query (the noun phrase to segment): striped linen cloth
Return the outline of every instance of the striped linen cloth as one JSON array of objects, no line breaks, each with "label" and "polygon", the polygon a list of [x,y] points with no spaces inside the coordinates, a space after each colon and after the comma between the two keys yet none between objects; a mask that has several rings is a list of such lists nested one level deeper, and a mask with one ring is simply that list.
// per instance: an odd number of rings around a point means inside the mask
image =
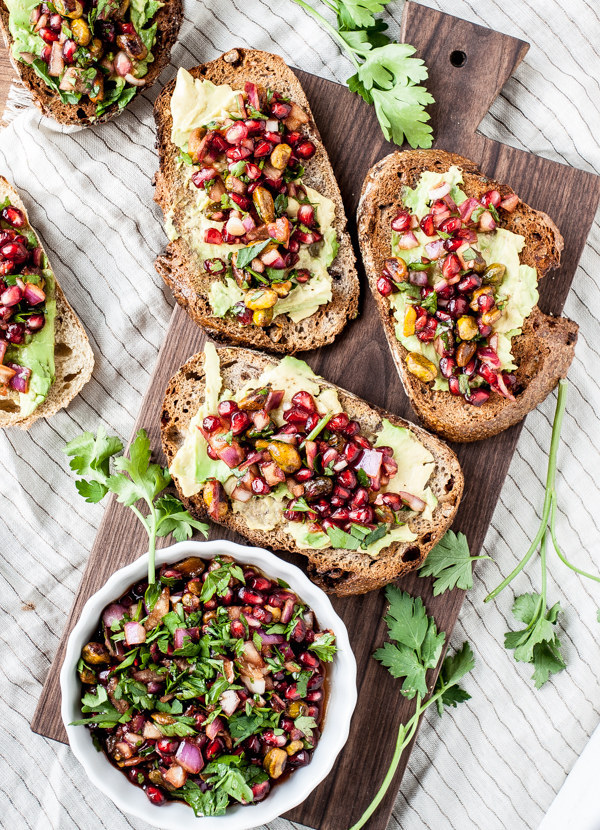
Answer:
[{"label": "striped linen cloth", "polygon": [[[59,279],[87,329],[97,359],[93,379],[68,409],[24,434],[14,429],[0,434],[0,549],[2,626],[0,747],[4,766],[0,781],[0,824],[10,830],[79,830],[145,828],[144,823],[127,818],[93,787],[67,747],[32,734],[28,727],[104,508],[87,505],[78,497],[61,447],[77,433],[102,424],[125,439],[129,435],[167,326],[173,302],[151,264],[166,240],[150,182],[156,166],[152,106],[160,84],[141,95],[121,118],[91,131],[62,131],[31,108],[18,109],[18,95],[11,98],[12,123],[0,133],[0,169],[19,189],[46,244]],[[424,718],[389,827],[407,830],[536,828],[597,724],[600,713],[600,639],[596,618],[600,589],[569,571],[550,555],[549,602],[561,601],[565,611],[561,632],[568,668],[536,692],[530,679],[531,667],[516,664],[502,644],[504,632],[512,628],[512,587],[487,607],[482,598],[511,570],[530,543],[540,517],[555,395],[551,395],[527,420],[486,540],[485,551],[492,559],[478,564],[474,589],[468,594],[452,640],[457,645],[468,638],[477,654],[477,667],[465,684],[473,700],[439,719],[433,711]],[[479,0],[432,0],[431,5],[530,41],[532,48],[484,120],[481,130],[495,139],[600,174],[600,17],[595,0]],[[597,571],[600,558],[599,488],[600,413],[600,224],[593,226],[565,311],[581,325],[559,455],[559,534],[567,554],[586,570]],[[179,65],[192,66],[238,44],[276,51],[296,66],[342,82],[351,71],[334,42],[290,0],[222,0],[204,3],[189,1],[180,40],[161,81],[170,80]],[[540,589],[535,561],[514,585],[517,593]],[[391,2],[391,30],[398,33],[402,4]],[[291,823],[279,819],[269,827],[289,830]],[[349,791],[360,790],[360,781],[348,782]]]}]

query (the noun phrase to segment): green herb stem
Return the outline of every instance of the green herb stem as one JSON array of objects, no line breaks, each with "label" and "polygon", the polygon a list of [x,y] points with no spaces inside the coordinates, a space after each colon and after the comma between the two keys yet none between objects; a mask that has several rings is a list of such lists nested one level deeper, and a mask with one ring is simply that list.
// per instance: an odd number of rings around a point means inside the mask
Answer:
[{"label": "green herb stem", "polygon": [[557,464],[557,455],[566,403],[568,382],[564,379],[560,379],[558,387],[558,397],[553,426],[546,481],[545,495],[541,522],[535,537],[525,556],[507,577],[483,600],[487,602],[493,599],[512,582],[515,577],[522,571],[540,545],[544,546],[550,516],[552,501],[556,499],[555,488],[555,483]]},{"label": "green herb stem", "polygon": [[[340,46],[352,62],[357,70],[361,67],[356,58],[352,49],[343,37],[339,33],[329,22],[329,21],[311,6],[303,0],[292,0],[306,11],[323,26]],[[336,11],[336,7],[325,0],[322,1],[333,11]]]},{"label": "green herb stem", "polygon": [[552,502],[550,524],[550,531],[551,537],[555,551],[563,563],[569,568],[575,572],[585,577],[600,583],[600,577],[592,574],[576,566],[568,560],[562,552],[558,544],[555,531],[556,509],[556,493],[553,493]]}]

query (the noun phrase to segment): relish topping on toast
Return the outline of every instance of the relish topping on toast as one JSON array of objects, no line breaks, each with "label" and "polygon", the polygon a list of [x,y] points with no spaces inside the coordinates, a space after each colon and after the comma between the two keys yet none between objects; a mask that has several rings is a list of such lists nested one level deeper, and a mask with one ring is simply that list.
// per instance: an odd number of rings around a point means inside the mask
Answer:
[{"label": "relish topping on toast", "polygon": [[462,170],[452,165],[446,173],[423,172],[416,187],[403,189],[403,208],[391,219],[392,257],[386,260],[377,283],[378,293],[388,298],[396,319],[396,336],[409,353],[405,356],[406,369],[426,384],[433,382],[433,388],[463,397],[470,404],[480,406],[488,400],[492,391],[511,401],[515,401],[516,367],[511,350],[511,339],[521,333],[524,320],[530,315],[538,300],[536,269],[519,262],[525,239],[501,226],[503,213],[512,213],[521,201],[514,193],[502,198],[498,190],[489,190],[479,198],[467,197],[461,189]]},{"label": "relish topping on toast", "polygon": [[205,347],[206,388],[204,402],[190,424],[187,435],[169,468],[185,498],[201,492],[209,516],[220,522],[230,510],[241,515],[251,529],[270,531],[278,528],[292,537],[299,548],[335,548],[363,551],[373,557],[394,542],[410,542],[417,538],[407,522],[416,515],[431,519],[437,500],[428,484],[435,466],[434,457],[409,430],[384,421],[376,435],[365,436],[359,423],[344,412],[335,389],[319,384],[320,380],[304,362],[288,357],[268,368],[235,393],[223,389],[218,355],[212,343]]},{"label": "relish topping on toast", "polygon": [[[192,197],[187,204],[177,204],[167,217],[167,232],[172,240],[184,235],[212,282],[208,299],[214,316],[234,318],[242,326],[268,327],[276,317],[283,315],[297,323],[332,301],[332,278],[328,271],[338,252],[334,202],[303,182],[304,166],[314,155],[317,147],[301,130],[310,119],[301,107],[278,92],[248,81],[242,91],[194,77],[180,68],[171,100],[172,128],[171,139],[180,150],[179,165]],[[183,210],[184,222],[176,216]]]},{"label": "relish topping on toast", "polygon": [[16,59],[31,66],[37,75],[55,92],[63,104],[77,105],[84,100],[96,104],[95,117],[100,117],[114,104],[122,110],[146,82],[149,64],[154,61],[153,49],[156,41],[158,24],[153,19],[164,3],[159,0],[58,0],[38,3],[34,0],[5,0],[10,13],[9,27],[13,42],[13,54]]}]

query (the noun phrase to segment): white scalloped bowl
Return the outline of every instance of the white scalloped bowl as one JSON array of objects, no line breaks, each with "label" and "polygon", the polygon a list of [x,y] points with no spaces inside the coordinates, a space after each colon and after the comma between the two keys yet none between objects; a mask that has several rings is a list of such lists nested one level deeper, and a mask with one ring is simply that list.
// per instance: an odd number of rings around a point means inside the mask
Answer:
[{"label": "white scalloped bowl", "polygon": [[88,600],[69,638],[60,677],[62,696],[61,713],[71,748],[92,782],[122,810],[164,830],[179,830],[184,827],[194,830],[247,830],[269,822],[300,804],[329,773],[348,736],[351,718],[356,704],[356,664],[344,623],[335,612],[327,595],[309,580],[301,570],[263,549],[243,546],[224,540],[207,542],[182,542],[158,551],[156,555],[157,566],[167,563],[171,564],[192,554],[208,560],[219,554],[227,554],[244,563],[255,565],[269,577],[284,579],[298,596],[312,608],[321,627],[333,630],[336,636],[338,651],[329,669],[329,695],[322,735],[309,765],[299,768],[285,781],[273,789],[264,801],[252,806],[234,805],[222,817],[195,817],[191,807],[182,802],[168,802],[160,807],[152,805],[143,791],[129,782],[125,775],[110,763],[104,754],[94,748],[89,731],[85,726],[70,726],[71,722],[81,717],[80,703],[81,687],[76,668],[82,648],[95,633],[103,609],[123,594],[131,585],[144,579],[147,572],[147,554],[113,574],[104,586]]}]

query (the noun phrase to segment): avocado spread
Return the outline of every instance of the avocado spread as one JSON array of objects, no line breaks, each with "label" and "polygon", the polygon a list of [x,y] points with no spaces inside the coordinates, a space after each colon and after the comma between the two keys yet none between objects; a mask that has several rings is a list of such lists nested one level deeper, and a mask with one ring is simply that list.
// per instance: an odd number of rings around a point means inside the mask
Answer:
[{"label": "avocado spread", "polygon": [[[205,347],[205,400],[190,422],[185,438],[170,467],[171,474],[176,478],[184,496],[188,497],[199,493],[208,479],[215,478],[223,484],[227,494],[231,494],[243,474],[220,461],[213,461],[207,454],[207,443],[199,427],[205,416],[216,412],[219,401],[233,398],[239,402],[253,389],[268,387],[285,391],[281,403],[270,415],[279,427],[286,423],[283,415],[295,394],[303,390],[313,396],[320,417],[341,412],[342,408],[336,390],[321,385],[321,380],[304,361],[288,356],[266,369],[257,377],[253,378],[233,396],[229,390],[222,390],[219,357],[213,345],[208,342]],[[407,491],[423,500],[427,506],[421,515],[430,520],[437,500],[428,484],[434,468],[434,458],[408,429],[397,427],[385,419],[374,440],[374,447],[391,447],[398,469],[383,491]],[[327,533],[311,531],[311,523],[287,521],[281,499],[292,497],[285,484],[281,484],[264,496],[255,496],[244,502],[232,499],[232,511],[242,514],[250,528],[267,531],[279,529],[290,535],[300,548],[323,548],[332,546]],[[369,544],[365,551],[373,557],[394,541],[413,541],[416,537],[407,523],[399,523],[390,529],[385,535]]]},{"label": "avocado spread", "polygon": [[[261,322],[255,314],[251,322],[257,325],[268,325],[275,318],[285,314],[295,323],[309,317],[332,300],[332,278],[328,271],[337,254],[338,242],[334,225],[335,207],[333,201],[302,182],[303,164],[279,169],[272,166],[273,156],[287,146],[288,134],[285,125],[252,109],[251,113],[264,132],[252,133],[253,137],[244,139],[263,155],[232,163],[228,158],[211,160],[218,187],[213,188],[215,178],[200,188],[194,181],[199,169],[190,155],[189,139],[195,131],[217,130],[227,138],[227,123],[241,123],[240,106],[245,94],[226,84],[216,85],[205,79],[195,78],[180,68],[171,101],[172,141],[180,149],[179,170],[185,181],[185,195],[167,213],[165,220],[167,234],[171,240],[183,237],[204,267],[209,263],[209,273],[214,274],[208,297],[212,312],[219,317],[234,313],[239,318],[245,309],[266,311]],[[232,256],[269,236],[252,237],[252,226],[264,222],[272,237],[283,219],[283,237],[277,238],[283,260],[258,272],[248,262],[242,276],[232,270]],[[268,309],[259,301],[257,309],[245,303],[252,285],[269,290],[274,284],[277,291]],[[227,236],[231,211],[250,221],[250,236]],[[262,212],[253,194],[260,190],[273,209]],[[313,216],[313,224],[307,228],[303,220]],[[262,251],[276,248],[275,241],[266,248],[263,240]],[[200,173],[206,168],[201,161]],[[288,239],[291,230],[291,246]]]}]

